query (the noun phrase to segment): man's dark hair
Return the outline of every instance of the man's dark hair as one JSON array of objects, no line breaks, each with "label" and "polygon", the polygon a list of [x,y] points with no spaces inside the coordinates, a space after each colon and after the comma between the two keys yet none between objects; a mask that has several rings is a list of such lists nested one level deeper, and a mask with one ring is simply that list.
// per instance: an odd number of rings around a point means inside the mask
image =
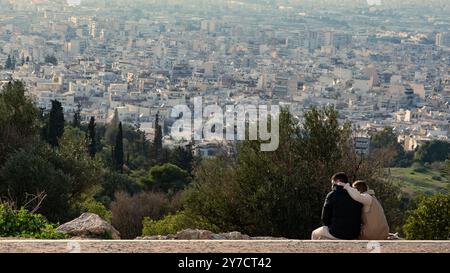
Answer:
[{"label": "man's dark hair", "polygon": [[340,172],[335,174],[332,176],[332,181],[340,181],[344,183],[349,183],[348,177],[344,172]]}]

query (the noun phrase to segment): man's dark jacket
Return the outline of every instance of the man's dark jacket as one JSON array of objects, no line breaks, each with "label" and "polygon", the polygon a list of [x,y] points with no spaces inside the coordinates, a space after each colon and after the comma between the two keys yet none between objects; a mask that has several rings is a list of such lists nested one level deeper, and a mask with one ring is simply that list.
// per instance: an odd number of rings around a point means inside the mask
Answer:
[{"label": "man's dark jacket", "polygon": [[362,204],[353,200],[347,192],[340,186],[334,186],[333,190],[327,195],[322,212],[322,223],[329,228],[329,232],[335,237],[341,239],[346,239],[348,240],[357,239],[360,234],[361,224],[361,214]]}]

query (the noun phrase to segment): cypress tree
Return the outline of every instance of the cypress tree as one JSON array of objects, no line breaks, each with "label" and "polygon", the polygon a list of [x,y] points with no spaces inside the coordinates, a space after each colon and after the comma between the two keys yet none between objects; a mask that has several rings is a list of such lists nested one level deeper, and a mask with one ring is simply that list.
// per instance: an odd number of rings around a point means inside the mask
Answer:
[{"label": "cypress tree", "polygon": [[191,174],[193,169],[194,161],[193,145],[194,144],[190,143],[185,147],[184,151],[184,155],[183,159],[184,165],[189,174]]},{"label": "cypress tree", "polygon": [[64,119],[63,108],[60,102],[56,100],[52,100],[52,107],[49,115],[47,139],[48,143],[54,147],[58,147],[58,139],[63,135],[64,131],[64,124],[65,120]]},{"label": "cypress tree", "polygon": [[53,55],[49,56],[51,55],[47,55],[46,57],[45,55],[45,63],[49,63],[55,66],[59,64],[58,63],[57,58]]},{"label": "cypress tree", "polygon": [[116,171],[118,171],[122,172],[124,163],[124,158],[123,141],[123,137],[122,124],[120,121],[114,147],[113,154],[113,166]]},{"label": "cypress tree", "polygon": [[89,139],[88,150],[91,157],[94,158],[96,154],[97,150],[96,133],[95,129],[96,125],[95,121],[95,117],[91,117],[88,127],[88,135]]},{"label": "cypress tree", "polygon": [[155,156],[157,161],[159,161],[162,157],[162,139],[163,137],[162,132],[162,128],[159,123],[159,111],[156,115],[155,122],[155,127],[154,125],[155,130],[154,143]]},{"label": "cypress tree", "polygon": [[10,69],[12,68],[12,62],[11,57],[12,56],[8,55],[5,65],[5,68],[9,70]]},{"label": "cypress tree", "polygon": [[79,102],[77,105],[77,109],[74,113],[73,122],[72,121],[72,126],[77,128],[81,128],[81,105]]},{"label": "cypress tree", "polygon": [[114,112],[114,114],[112,119],[110,123],[112,127],[118,127],[120,120],[119,121],[119,116],[117,108],[116,108]]},{"label": "cypress tree", "polygon": [[11,68],[10,69],[14,70],[16,67],[16,60],[15,56],[13,56],[11,62]]}]

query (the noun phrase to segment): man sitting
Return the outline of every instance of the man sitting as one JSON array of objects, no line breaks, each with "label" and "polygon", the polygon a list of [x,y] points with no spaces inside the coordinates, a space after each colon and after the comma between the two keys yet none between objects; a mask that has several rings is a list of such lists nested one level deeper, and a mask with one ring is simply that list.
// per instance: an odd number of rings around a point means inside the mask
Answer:
[{"label": "man sitting", "polygon": [[341,186],[335,184],[339,182],[346,184],[349,183],[347,175],[344,173],[338,173],[332,176],[332,191],[327,195],[322,212],[322,221],[324,226],[317,229],[312,232],[312,240],[337,240],[341,239],[348,240],[353,240],[358,238],[360,234],[361,224],[361,214],[362,204],[352,199],[345,189]]}]

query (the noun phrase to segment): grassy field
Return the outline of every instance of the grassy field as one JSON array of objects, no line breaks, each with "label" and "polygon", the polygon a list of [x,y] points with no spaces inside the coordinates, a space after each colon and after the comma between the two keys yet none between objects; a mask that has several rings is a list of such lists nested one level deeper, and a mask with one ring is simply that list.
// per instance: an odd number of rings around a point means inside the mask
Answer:
[{"label": "grassy field", "polygon": [[399,184],[404,192],[414,196],[414,195],[422,193],[428,195],[439,192],[448,193],[450,190],[450,185],[448,177],[442,172],[429,168],[422,167],[420,168],[414,168],[390,168],[390,173],[394,181]]}]

